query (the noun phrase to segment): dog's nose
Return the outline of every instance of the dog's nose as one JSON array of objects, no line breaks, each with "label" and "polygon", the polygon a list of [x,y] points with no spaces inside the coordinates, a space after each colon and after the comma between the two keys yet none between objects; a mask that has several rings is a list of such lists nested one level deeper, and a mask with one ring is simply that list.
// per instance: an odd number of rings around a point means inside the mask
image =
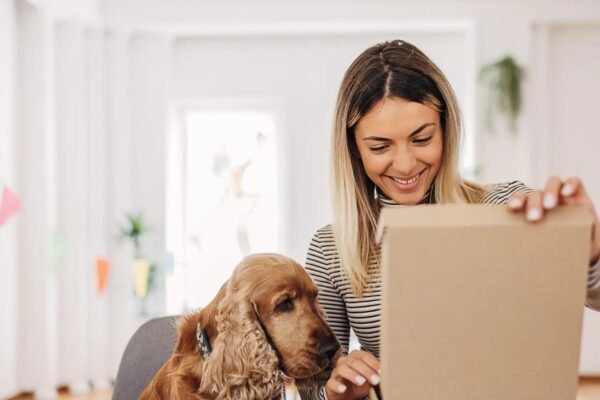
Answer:
[{"label": "dog's nose", "polygon": [[336,338],[328,338],[328,339],[320,343],[319,348],[320,355],[321,354],[326,356],[329,360],[333,359],[333,358],[340,348],[338,341],[334,339]]}]

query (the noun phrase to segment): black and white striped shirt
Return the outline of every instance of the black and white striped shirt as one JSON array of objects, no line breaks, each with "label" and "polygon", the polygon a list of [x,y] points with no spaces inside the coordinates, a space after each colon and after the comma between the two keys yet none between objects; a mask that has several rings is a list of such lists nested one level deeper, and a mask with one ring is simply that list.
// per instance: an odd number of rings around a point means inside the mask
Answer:
[{"label": "black and white striped shirt", "polygon": [[[316,232],[310,244],[306,261],[306,269],[315,281],[319,289],[319,301],[326,314],[328,322],[340,341],[344,349],[348,350],[350,337],[350,328],[354,331],[362,349],[371,353],[379,358],[380,350],[381,288],[381,272],[374,259],[370,260],[369,279],[362,298],[356,297],[352,291],[350,283],[341,265],[331,225],[327,225]],[[512,195],[517,192],[528,192],[532,190],[520,182],[513,182],[489,185],[487,191],[482,199],[482,203],[491,204],[506,204]],[[588,306],[595,309],[600,310],[600,263],[596,263],[590,270],[588,285]],[[322,389],[317,397],[316,393],[309,394],[303,393],[303,398],[308,399],[317,398],[322,399],[327,398]],[[378,202],[383,206],[393,206],[397,204],[391,200],[380,197]]]}]

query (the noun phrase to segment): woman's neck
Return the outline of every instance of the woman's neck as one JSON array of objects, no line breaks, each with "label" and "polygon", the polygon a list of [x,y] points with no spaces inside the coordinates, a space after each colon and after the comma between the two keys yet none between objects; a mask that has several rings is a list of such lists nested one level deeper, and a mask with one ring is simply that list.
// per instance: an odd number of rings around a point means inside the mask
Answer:
[{"label": "woman's neck", "polygon": [[392,199],[387,196],[381,191],[376,187],[375,190],[375,195],[378,203],[380,207],[387,206],[407,206],[414,205],[431,204],[435,203],[434,188],[432,184],[425,194],[419,202],[415,204],[402,204]]}]

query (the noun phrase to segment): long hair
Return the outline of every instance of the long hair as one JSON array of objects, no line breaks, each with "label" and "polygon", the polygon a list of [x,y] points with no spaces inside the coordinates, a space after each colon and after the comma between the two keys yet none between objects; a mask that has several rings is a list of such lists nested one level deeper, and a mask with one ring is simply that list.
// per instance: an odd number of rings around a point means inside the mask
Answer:
[{"label": "long hair", "polygon": [[419,103],[438,111],[443,131],[443,147],[441,167],[432,183],[435,203],[472,203],[479,202],[484,191],[482,187],[461,178],[458,171],[458,156],[462,130],[460,110],[454,92],[444,74],[427,56],[412,44],[399,40],[378,44],[364,51],[351,65],[345,74],[338,94],[332,138],[331,154],[333,178],[334,221],[333,229],[341,264],[350,281],[353,292],[360,298],[369,279],[369,265],[379,262],[378,248],[375,239],[375,230],[380,207],[374,197],[375,184],[369,179],[359,158],[355,135],[355,129],[360,119],[382,99],[396,97]]}]

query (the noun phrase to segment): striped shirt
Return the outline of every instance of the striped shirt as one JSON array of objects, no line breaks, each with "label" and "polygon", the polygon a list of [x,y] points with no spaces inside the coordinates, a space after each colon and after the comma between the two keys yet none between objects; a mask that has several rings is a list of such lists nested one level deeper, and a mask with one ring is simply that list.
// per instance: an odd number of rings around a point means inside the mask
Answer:
[{"label": "striped shirt", "polygon": [[[343,348],[347,350],[349,345],[351,327],[358,339],[362,350],[367,351],[379,358],[380,350],[381,290],[381,272],[375,259],[371,259],[368,271],[369,279],[362,298],[356,297],[352,291],[350,283],[341,265],[331,225],[327,225],[316,232],[310,244],[306,261],[306,269],[315,281],[319,289],[319,301],[326,314],[328,322],[340,341]],[[531,192],[531,190],[520,181],[488,185],[487,190],[482,199],[481,203],[492,204],[506,204],[512,195],[517,192]],[[600,310],[600,261],[590,269],[588,284],[588,307]],[[303,399],[327,399],[322,387],[319,392],[301,393]],[[383,197],[379,197],[380,206],[398,206],[394,201]]]}]

